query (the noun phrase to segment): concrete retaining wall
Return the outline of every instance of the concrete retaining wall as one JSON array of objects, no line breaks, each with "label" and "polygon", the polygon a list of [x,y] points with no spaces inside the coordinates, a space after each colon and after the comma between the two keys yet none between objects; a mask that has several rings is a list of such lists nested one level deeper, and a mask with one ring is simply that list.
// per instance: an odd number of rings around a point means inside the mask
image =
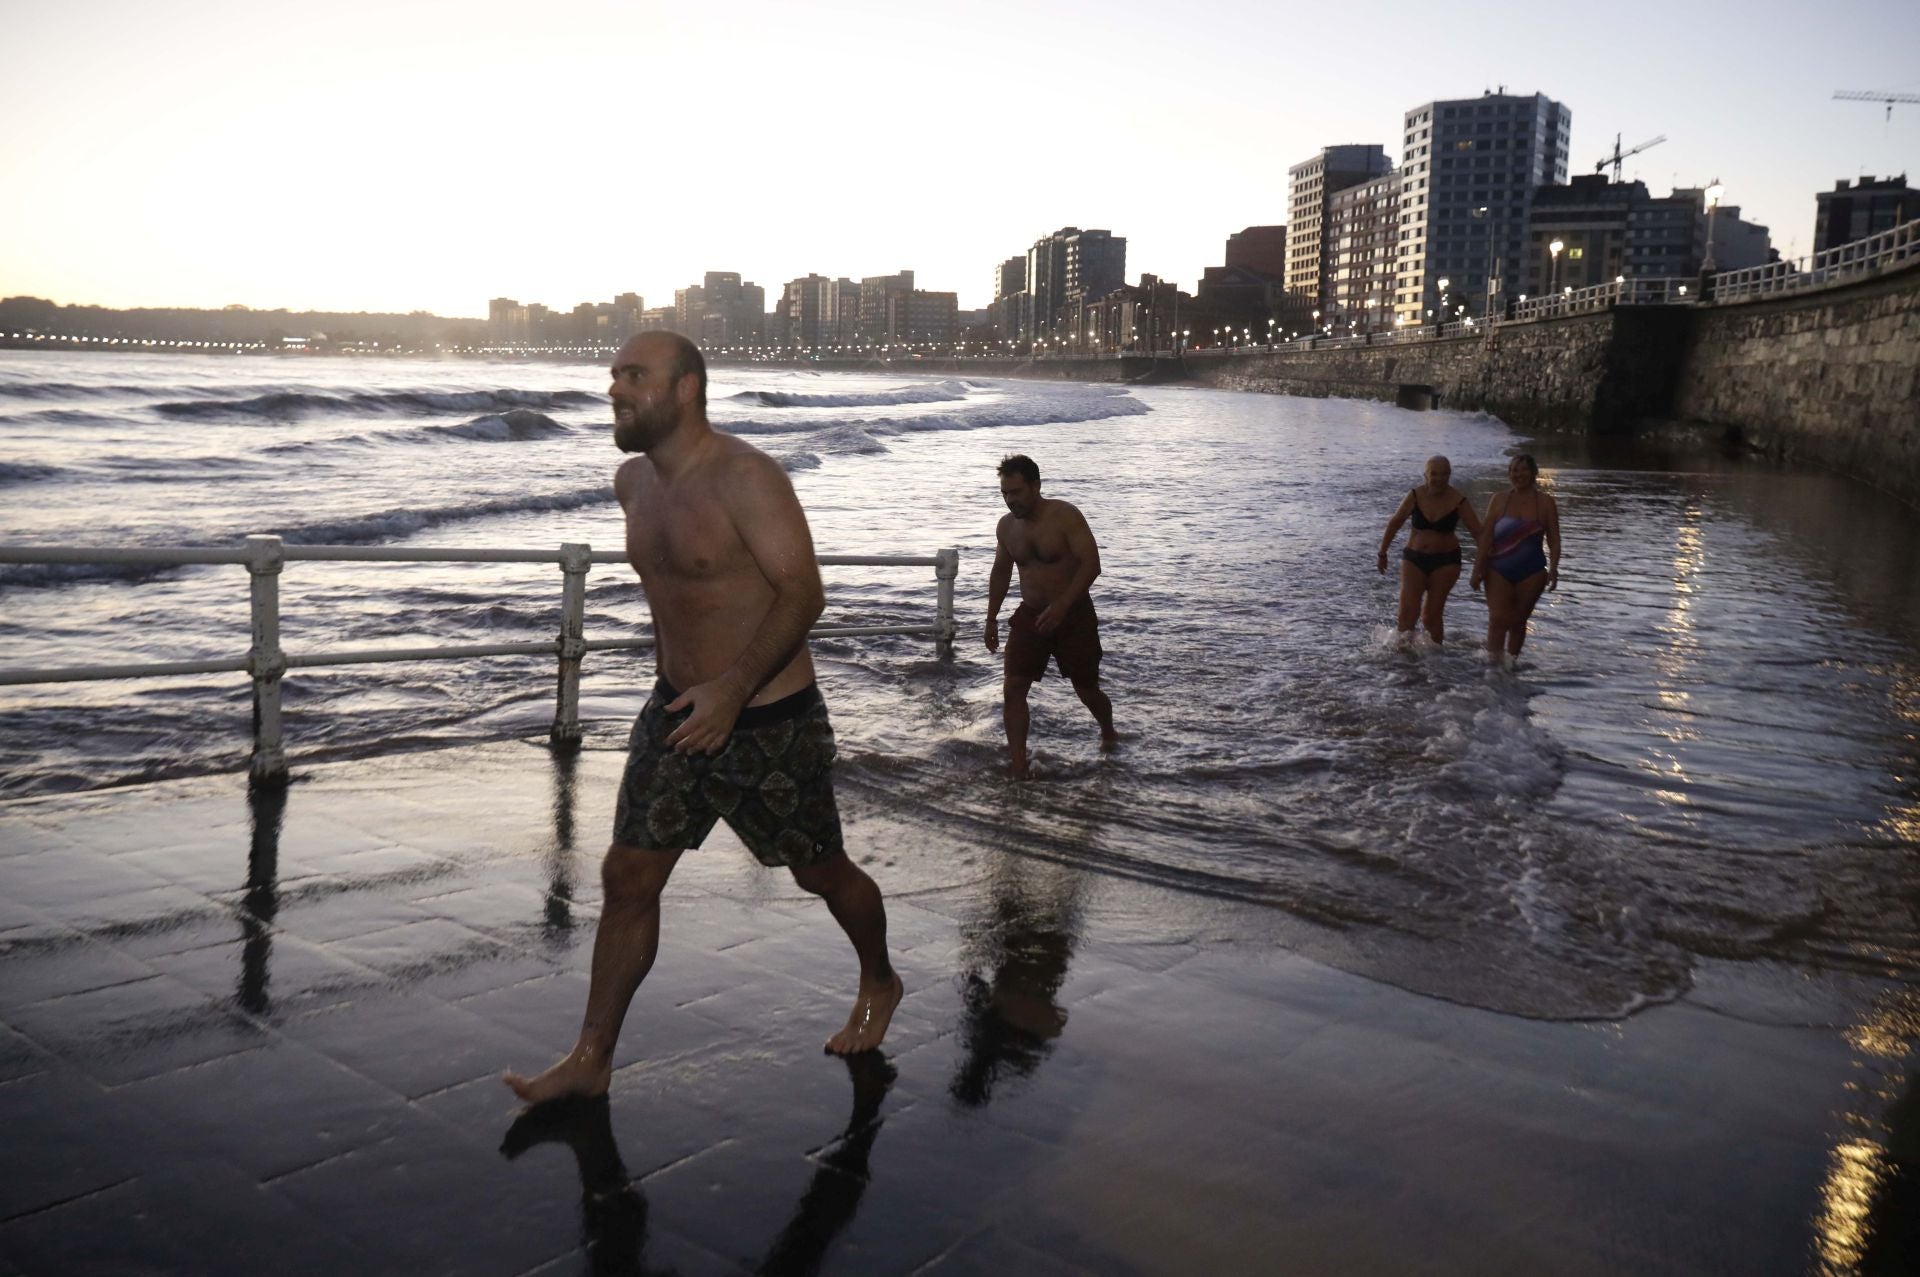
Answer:
[{"label": "concrete retaining wall", "polygon": [[1752,447],[1829,466],[1920,505],[1920,264],[1874,281],[1799,298],[1715,306],[1696,314],[1669,413],[1675,419],[1712,426]]}]

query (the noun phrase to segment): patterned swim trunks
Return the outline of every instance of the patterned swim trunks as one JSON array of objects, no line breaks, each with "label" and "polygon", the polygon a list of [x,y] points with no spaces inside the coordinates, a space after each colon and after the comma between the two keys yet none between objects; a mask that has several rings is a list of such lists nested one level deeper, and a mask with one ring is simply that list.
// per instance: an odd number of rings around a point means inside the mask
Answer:
[{"label": "patterned swim trunks", "polygon": [[698,848],[718,820],[723,818],[760,862],[769,866],[804,866],[843,850],[842,831],[831,785],[830,766],[837,749],[824,700],[815,684],[772,703],[744,708],[720,754],[677,754],[666,739],[690,716],[690,709],[668,714],[664,708],[680,694],[663,680],[658,682],[629,735],[629,757],[619,794],[613,838],[616,843],[644,849],[675,850]]}]

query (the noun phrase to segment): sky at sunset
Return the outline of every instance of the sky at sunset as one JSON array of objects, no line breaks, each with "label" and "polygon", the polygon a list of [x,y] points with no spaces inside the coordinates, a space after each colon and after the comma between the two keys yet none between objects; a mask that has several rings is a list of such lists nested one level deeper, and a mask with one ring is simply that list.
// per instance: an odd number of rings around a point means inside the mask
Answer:
[{"label": "sky at sunset", "polygon": [[1129,238],[1128,277],[1151,271],[1190,287],[1236,229],[1286,220],[1287,168],[1328,143],[1378,142],[1397,160],[1401,111],[1432,98],[1541,90],[1572,108],[1574,172],[1591,172],[1619,131],[1628,146],[1664,132],[1671,140],[1626,164],[1656,192],[1715,179],[1787,256],[1811,251],[1815,191],[1863,173],[1920,172],[1920,107],[1832,101],[1835,88],[1920,92],[1920,2],[1841,0],[1819,4],[1626,1],[1553,10],[1514,3],[1047,3],[625,3],[276,3],[271,0],[0,0],[0,175],[0,293],[115,306],[225,306],[479,314],[499,294],[562,308],[632,290],[659,306],[706,270],[734,270],[769,288],[808,272],[857,277],[913,268],[921,287],[957,291],[963,308],[987,303],[994,265],[1058,226],[1104,227]]}]

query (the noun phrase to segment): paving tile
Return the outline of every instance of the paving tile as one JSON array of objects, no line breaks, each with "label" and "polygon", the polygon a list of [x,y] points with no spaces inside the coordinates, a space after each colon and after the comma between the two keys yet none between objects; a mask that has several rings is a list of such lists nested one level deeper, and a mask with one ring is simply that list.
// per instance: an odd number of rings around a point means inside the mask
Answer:
[{"label": "paving tile", "polygon": [[246,939],[228,938],[221,943],[148,959],[154,968],[207,995],[224,999],[246,1014],[270,1019],[305,1012],[345,994],[387,986],[392,980],[385,974],[346,959],[330,949],[288,934],[272,932],[251,922],[256,934]]},{"label": "paving tile", "polygon": [[36,929],[54,928],[59,929],[61,925],[48,918],[44,913],[7,898],[0,897],[0,942],[11,932],[20,932],[24,935]]},{"label": "paving tile", "polygon": [[850,943],[823,905],[812,926],[796,926],[730,946],[723,950],[729,957],[807,984],[824,993],[836,996],[853,988],[860,970],[857,956]]},{"label": "paving tile", "polygon": [[0,1025],[0,1084],[48,1070],[58,1062],[24,1036]]},{"label": "paving tile", "polygon": [[240,914],[230,906],[203,898],[197,907],[185,907],[138,921],[90,926],[90,934],[132,957],[149,960],[225,942],[244,933],[244,925]]},{"label": "paving tile", "polygon": [[426,970],[416,969],[405,973],[404,983],[409,990],[452,1002],[525,982],[561,975],[568,963],[550,954],[530,952],[490,940],[487,945],[474,948],[458,955],[459,959]]},{"label": "paving tile", "polygon": [[404,845],[386,845],[340,855],[314,865],[319,871],[338,878],[356,888],[407,889],[409,893],[444,883],[457,883],[465,871],[455,860]]},{"label": "paving tile", "polygon": [[545,892],[531,885],[506,883],[491,883],[479,886],[467,886],[450,891],[439,888],[432,894],[415,895],[413,899],[422,908],[441,918],[451,920],[474,930],[520,942],[539,935],[551,926],[549,912],[554,903]]},{"label": "paving tile", "polygon": [[[203,840],[179,846],[141,849],[116,856],[117,863],[136,867],[174,884],[207,894],[244,889],[254,885],[253,870],[249,862],[250,843],[242,830],[237,838]],[[287,856],[275,858],[273,876],[281,881],[310,876],[317,870],[295,864]]]},{"label": "paving tile", "polygon": [[49,908],[48,912],[79,930],[111,942],[122,936],[136,936],[170,930],[217,912],[221,906],[200,893],[170,884],[161,884],[126,893]]},{"label": "paving tile", "polygon": [[286,1035],[410,1099],[484,1076],[496,1076],[505,1068],[559,1056],[552,1045],[533,1042],[469,1013],[417,994],[376,991],[286,1021],[281,1028]]},{"label": "paving tile", "polygon": [[[1013,1240],[996,1228],[988,1227],[965,1237],[913,1272],[915,1277],[998,1277],[1002,1274],[1020,1274],[1027,1277],[1095,1277],[1095,1270],[1081,1267]],[[1284,1266],[1276,1266],[1276,1271],[1285,1271]]]},{"label": "paving tile", "polygon": [[68,853],[0,858],[0,897],[58,917],[63,910],[84,906],[93,902],[168,885],[165,879],[134,866],[121,864],[110,856],[92,850],[79,850]]},{"label": "paving tile", "polygon": [[328,948],[335,954],[403,980],[420,979],[435,972],[465,967],[476,961],[504,957],[513,951],[500,941],[446,919],[430,918],[334,941]]},{"label": "paving tile", "polygon": [[569,973],[552,975],[524,981],[457,1000],[452,1004],[534,1041],[552,1043],[556,1056],[570,1046],[578,1034],[590,984],[586,977]]},{"label": "paving tile", "polygon": [[61,996],[151,978],[156,969],[107,945],[88,940],[71,930],[52,939],[36,937],[14,941],[0,936],[0,1019],[13,1007]]},{"label": "paving tile", "polygon": [[183,794],[178,785],[154,785],[126,791],[88,795],[79,800],[79,807],[63,821],[65,832],[77,842],[93,850],[112,855],[212,842],[237,842],[244,849],[250,820],[243,781],[232,793],[209,795]]},{"label": "paving tile", "polygon": [[275,843],[280,857],[322,873],[331,873],[336,862],[352,855],[393,845],[388,839],[359,829],[348,823],[317,814],[317,796],[295,792],[289,794],[286,817]]},{"label": "paving tile", "polygon": [[107,1085],[116,1085],[259,1046],[263,1040],[260,1030],[210,997],[162,974],[145,979],[33,1003],[6,1011],[7,1023],[42,1047]]},{"label": "paving tile", "polygon": [[371,892],[350,890],[336,878],[307,878],[270,893],[243,891],[223,893],[216,898],[233,906],[246,908],[256,919],[315,942],[344,939],[428,919],[431,915],[408,902]]},{"label": "paving tile", "polygon": [[26,1271],[72,1277],[115,1277],[135,1273],[188,1273],[238,1277],[264,1273],[295,1277],[383,1271],[372,1247],[356,1246],[309,1214],[241,1173],[216,1161],[170,1162],[164,1169],[0,1226],[0,1240]]},{"label": "paving tile", "polygon": [[85,849],[61,827],[66,817],[53,805],[44,803],[0,805],[0,859],[22,856],[65,855]]},{"label": "paving tile", "polygon": [[0,1084],[0,1129],[5,1131],[6,1156],[0,1158],[0,1220],[5,1220],[132,1179],[150,1168],[156,1153],[176,1151],[179,1146],[158,1138],[155,1127],[140,1110],[73,1072],[45,1072]]},{"label": "paving tile", "polygon": [[593,1209],[583,1203],[581,1232],[590,1239],[589,1245],[531,1271],[524,1277],[561,1277],[564,1273],[585,1275],[628,1274],[643,1277],[743,1277],[749,1271],[659,1225],[642,1191],[633,1187],[607,1208]]},{"label": "paving tile", "polygon": [[303,1046],[287,1041],[272,1041],[260,1049],[177,1070],[120,1087],[117,1096],[139,1106],[178,1133],[180,1141],[231,1163],[256,1179],[270,1179],[391,1137],[423,1133],[434,1125],[396,1093]]},{"label": "paving tile", "polygon": [[273,1181],[269,1187],[379,1257],[389,1271],[470,1274],[474,1277],[517,1275],[579,1248],[581,1188],[573,1165],[557,1158],[532,1166],[510,1166],[498,1155],[438,1131],[375,1144]]}]

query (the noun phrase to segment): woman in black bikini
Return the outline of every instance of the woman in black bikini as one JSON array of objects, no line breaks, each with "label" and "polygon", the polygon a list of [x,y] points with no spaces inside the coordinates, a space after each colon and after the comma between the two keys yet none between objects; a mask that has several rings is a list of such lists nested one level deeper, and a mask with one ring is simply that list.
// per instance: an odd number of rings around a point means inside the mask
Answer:
[{"label": "woman in black bikini", "polygon": [[1378,556],[1378,571],[1387,572],[1389,548],[1403,523],[1411,519],[1414,528],[1402,553],[1401,586],[1396,629],[1410,635],[1417,620],[1423,620],[1427,632],[1437,645],[1444,641],[1443,611],[1446,599],[1461,573],[1461,545],[1453,529],[1462,520],[1477,540],[1482,527],[1470,500],[1450,486],[1451,464],[1443,455],[1428,459],[1424,470],[1425,483],[1408,492],[1385,529]]}]

